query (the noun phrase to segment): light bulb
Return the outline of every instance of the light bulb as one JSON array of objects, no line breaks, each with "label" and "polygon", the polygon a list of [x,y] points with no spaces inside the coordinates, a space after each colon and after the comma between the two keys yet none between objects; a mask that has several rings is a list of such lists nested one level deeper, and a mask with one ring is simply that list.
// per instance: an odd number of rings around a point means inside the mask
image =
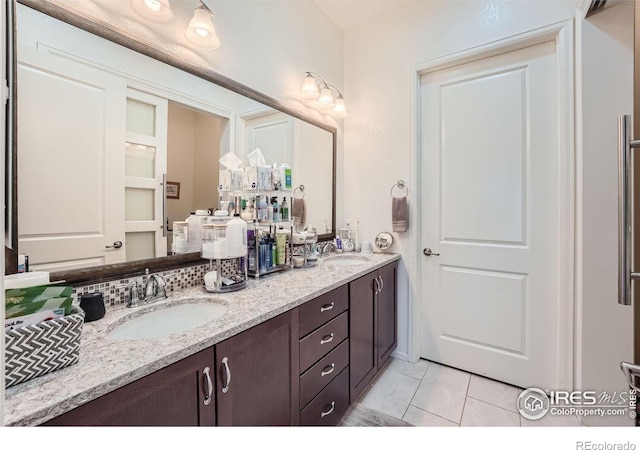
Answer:
[{"label": "light bulb", "polygon": [[193,45],[201,48],[213,50],[220,46],[220,41],[216,34],[214,26],[212,22],[212,16],[209,12],[202,8],[195,8],[193,16],[185,32],[185,37],[187,41]]},{"label": "light bulb", "polygon": [[347,117],[346,106],[345,104],[342,96],[340,96],[335,102],[333,110],[333,116],[338,118],[342,118]]},{"label": "light bulb", "polygon": [[326,109],[331,108],[334,106],[334,101],[333,97],[329,88],[325,85],[321,90],[319,99],[318,100],[319,106]]},{"label": "light bulb", "polygon": [[309,72],[305,79],[301,91],[301,97],[308,99],[317,99],[320,94],[315,80]]},{"label": "light bulb", "polygon": [[161,7],[162,6],[160,2],[156,0],[145,0],[144,2],[146,6],[154,12],[157,13],[160,11]]},{"label": "light bulb", "polygon": [[173,13],[170,7],[169,0],[131,0],[130,4],[133,10],[140,16],[150,21],[157,23],[167,23],[171,21],[173,17]]}]

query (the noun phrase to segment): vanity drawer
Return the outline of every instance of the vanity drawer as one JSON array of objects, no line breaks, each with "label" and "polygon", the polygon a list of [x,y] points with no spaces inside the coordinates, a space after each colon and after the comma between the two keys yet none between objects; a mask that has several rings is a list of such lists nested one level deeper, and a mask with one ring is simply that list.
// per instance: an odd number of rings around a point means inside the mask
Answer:
[{"label": "vanity drawer", "polygon": [[301,338],[340,314],[348,309],[348,285],[344,285],[302,305],[299,308],[299,329]]},{"label": "vanity drawer", "polygon": [[314,399],[300,412],[300,426],[331,426],[336,425],[349,406],[349,370],[345,369]]},{"label": "vanity drawer", "polygon": [[337,377],[348,364],[349,360],[349,345],[347,339],[336,348],[314,365],[300,377],[300,406],[303,407],[317,394],[334,379]]},{"label": "vanity drawer", "polygon": [[300,356],[300,372],[301,374],[341,343],[344,339],[348,337],[348,312],[343,313],[304,338],[300,340],[299,350]]}]

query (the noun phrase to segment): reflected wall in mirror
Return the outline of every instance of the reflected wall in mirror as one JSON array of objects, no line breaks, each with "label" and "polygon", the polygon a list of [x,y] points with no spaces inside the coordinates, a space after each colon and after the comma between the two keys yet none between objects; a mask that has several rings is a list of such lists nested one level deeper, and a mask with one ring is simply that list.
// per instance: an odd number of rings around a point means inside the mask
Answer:
[{"label": "reflected wall in mirror", "polygon": [[[32,270],[63,271],[90,267],[113,266],[126,272],[128,263],[143,261],[147,266],[171,253],[172,222],[184,220],[193,210],[218,208],[218,159],[227,152],[234,152],[247,165],[246,153],[259,146],[265,151],[268,164],[287,162],[293,166],[295,186],[305,185],[306,224],[314,225],[323,238],[332,238],[335,224],[335,129],[307,120],[268,97],[263,98],[246,88],[251,98],[211,82],[205,71],[200,77],[55,19],[20,3],[17,7],[18,155],[18,222],[19,252],[29,255]],[[180,198],[165,198],[164,189],[167,181],[180,184]]]}]

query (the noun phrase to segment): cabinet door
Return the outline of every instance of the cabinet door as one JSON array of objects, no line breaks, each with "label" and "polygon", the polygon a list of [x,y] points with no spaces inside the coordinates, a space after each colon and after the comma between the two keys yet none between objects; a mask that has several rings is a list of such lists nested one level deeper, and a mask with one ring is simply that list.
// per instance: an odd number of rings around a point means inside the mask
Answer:
[{"label": "cabinet door", "polygon": [[375,271],[349,283],[349,320],[350,328],[349,332],[350,352],[350,401],[354,402],[377,372],[377,359],[375,341],[375,327],[376,321],[375,294],[377,272]]},{"label": "cabinet door", "polygon": [[217,402],[218,426],[280,426],[297,425],[299,421],[299,385],[298,308],[278,316],[226,340],[216,345],[216,367],[217,385],[216,392]]},{"label": "cabinet door", "polygon": [[207,377],[202,373],[207,366],[213,371],[214,355],[213,348],[209,348],[131,383],[47,422],[43,425],[84,425],[107,426],[215,426],[215,406],[213,401],[205,405],[205,401],[209,388]]},{"label": "cabinet door", "polygon": [[377,326],[376,335],[377,357],[377,366],[378,370],[382,367],[396,347],[397,343],[397,306],[396,289],[397,271],[398,263],[393,263],[378,269],[378,275],[382,281],[382,288],[377,297]]}]

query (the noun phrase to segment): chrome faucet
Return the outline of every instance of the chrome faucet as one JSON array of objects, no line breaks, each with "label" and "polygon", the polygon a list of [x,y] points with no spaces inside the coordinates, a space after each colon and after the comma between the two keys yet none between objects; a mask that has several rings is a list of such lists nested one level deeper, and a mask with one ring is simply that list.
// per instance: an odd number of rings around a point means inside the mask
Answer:
[{"label": "chrome faucet", "polygon": [[330,241],[326,241],[322,243],[317,245],[320,247],[320,256],[326,256],[326,255],[331,253],[335,253],[337,249],[334,243]]},{"label": "chrome faucet", "polygon": [[166,293],[166,281],[161,275],[157,274],[153,274],[148,277],[145,287],[145,296],[143,300],[148,302],[165,299],[167,298]]},{"label": "chrome faucet", "polygon": [[149,269],[145,269],[145,274],[148,277],[145,284],[142,295],[141,294],[137,279],[129,283],[114,285],[115,288],[130,288],[128,300],[126,306],[131,308],[150,303],[167,298],[166,291],[166,278],[165,278],[158,274],[153,274],[149,275]]}]

